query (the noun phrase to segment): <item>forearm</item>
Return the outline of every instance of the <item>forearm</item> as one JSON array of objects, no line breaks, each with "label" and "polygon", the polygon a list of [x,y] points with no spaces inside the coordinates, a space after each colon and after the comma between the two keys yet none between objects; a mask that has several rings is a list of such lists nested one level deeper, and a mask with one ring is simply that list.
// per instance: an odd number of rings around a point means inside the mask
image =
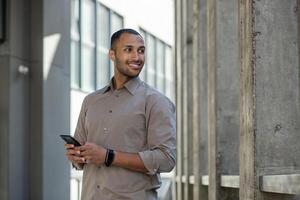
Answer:
[{"label": "forearm", "polygon": [[145,167],[144,163],[143,162],[138,153],[127,153],[115,151],[115,155],[114,160],[112,164],[116,166],[125,168],[131,170],[140,172],[145,173],[149,172],[148,171]]}]

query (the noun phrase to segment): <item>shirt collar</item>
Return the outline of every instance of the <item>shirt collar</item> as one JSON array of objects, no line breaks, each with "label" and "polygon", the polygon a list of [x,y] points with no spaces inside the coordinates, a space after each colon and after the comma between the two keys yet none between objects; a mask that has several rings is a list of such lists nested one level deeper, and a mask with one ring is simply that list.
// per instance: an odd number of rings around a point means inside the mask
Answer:
[{"label": "shirt collar", "polygon": [[140,78],[138,77],[136,77],[132,79],[126,83],[124,84],[126,85],[124,85],[127,90],[133,95],[137,94],[136,93],[136,91],[141,82],[142,82]]},{"label": "shirt collar", "polygon": [[[140,78],[138,77],[136,77],[130,80],[126,83],[124,84],[124,88],[125,88],[133,95],[137,94],[136,93],[136,91],[141,82],[142,82]],[[103,90],[103,94],[111,90],[113,90],[113,77],[110,82]]]}]

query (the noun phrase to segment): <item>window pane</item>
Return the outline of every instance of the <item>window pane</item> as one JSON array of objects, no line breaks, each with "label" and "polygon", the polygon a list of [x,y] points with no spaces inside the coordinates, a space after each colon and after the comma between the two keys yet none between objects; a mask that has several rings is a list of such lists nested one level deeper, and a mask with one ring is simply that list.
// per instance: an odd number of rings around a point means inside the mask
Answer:
[{"label": "window pane", "polygon": [[83,89],[85,91],[94,91],[95,87],[94,86],[95,81],[94,62],[94,49],[89,47],[83,46],[82,47],[81,74],[81,89]]},{"label": "window pane", "polygon": [[107,49],[110,48],[110,33],[109,28],[110,30],[109,19],[109,9],[108,9],[100,4],[99,3],[98,9],[97,16],[98,14],[97,26],[98,24],[97,29],[98,45],[102,47]]},{"label": "window pane", "polygon": [[[123,28],[123,18],[119,15],[113,12],[111,12],[111,34],[112,34],[122,28]],[[114,67],[113,62],[110,62],[110,76],[113,76],[114,72]]]},{"label": "window pane", "polygon": [[108,84],[110,76],[109,73],[109,59],[107,53],[99,52],[98,51],[97,58],[98,62],[97,67],[97,89],[103,88],[104,86]]},{"label": "window pane", "polygon": [[152,86],[155,87],[155,40],[153,36],[149,35],[148,35],[146,39],[147,47],[146,45],[147,51],[146,49],[147,67],[147,83]]},{"label": "window pane", "polygon": [[82,20],[81,18],[82,35],[83,41],[86,42],[93,43],[95,40],[95,17],[94,2],[91,0],[83,0],[82,3]]},{"label": "window pane", "polygon": [[172,51],[170,47],[166,46],[165,51],[165,58],[166,74],[165,72],[166,78],[166,96],[170,98],[174,103],[175,101],[175,80],[174,82],[175,73],[174,66],[172,60]]},{"label": "window pane", "polygon": [[165,67],[164,60],[165,53],[164,49],[164,45],[161,41],[157,40],[156,47],[156,77],[156,85],[158,90],[163,93],[165,92],[165,81],[164,74],[165,70],[164,67]]},{"label": "window pane", "polygon": [[[146,59],[145,62],[145,63],[143,68],[139,76],[141,79],[141,80],[146,81],[146,67],[147,69],[146,64]],[[140,33],[144,40],[145,43],[146,34],[145,31],[144,32],[141,28],[140,31]],[[147,58],[147,54],[146,56],[147,52],[147,48],[146,46],[146,50],[145,57],[146,55],[145,59]]]},{"label": "window pane", "polygon": [[79,32],[79,0],[72,0],[71,5],[71,25],[72,35],[76,35],[78,38]]},{"label": "window pane", "polygon": [[122,28],[123,28],[123,21],[122,17],[115,13],[112,13],[111,20],[111,33],[113,33]]},{"label": "window pane", "polygon": [[78,88],[80,87],[79,80],[80,82],[79,75],[79,43],[75,41],[72,41],[71,44],[71,87]]}]

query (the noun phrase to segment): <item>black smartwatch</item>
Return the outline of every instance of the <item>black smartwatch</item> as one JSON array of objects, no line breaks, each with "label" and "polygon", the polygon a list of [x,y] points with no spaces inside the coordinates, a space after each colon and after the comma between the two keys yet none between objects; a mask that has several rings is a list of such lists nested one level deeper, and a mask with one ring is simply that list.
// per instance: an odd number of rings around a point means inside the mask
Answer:
[{"label": "black smartwatch", "polygon": [[114,159],[114,157],[115,155],[113,150],[109,149],[107,149],[106,154],[105,161],[105,165],[108,167],[111,165]]}]

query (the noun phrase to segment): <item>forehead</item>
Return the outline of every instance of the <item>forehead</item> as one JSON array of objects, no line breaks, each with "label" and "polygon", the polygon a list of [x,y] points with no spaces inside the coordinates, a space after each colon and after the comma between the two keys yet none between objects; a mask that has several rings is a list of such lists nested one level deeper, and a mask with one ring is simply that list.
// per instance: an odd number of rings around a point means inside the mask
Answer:
[{"label": "forehead", "polygon": [[127,33],[125,33],[121,35],[117,42],[117,45],[126,46],[128,45],[133,46],[144,46],[144,41],[142,37],[138,35]]}]

